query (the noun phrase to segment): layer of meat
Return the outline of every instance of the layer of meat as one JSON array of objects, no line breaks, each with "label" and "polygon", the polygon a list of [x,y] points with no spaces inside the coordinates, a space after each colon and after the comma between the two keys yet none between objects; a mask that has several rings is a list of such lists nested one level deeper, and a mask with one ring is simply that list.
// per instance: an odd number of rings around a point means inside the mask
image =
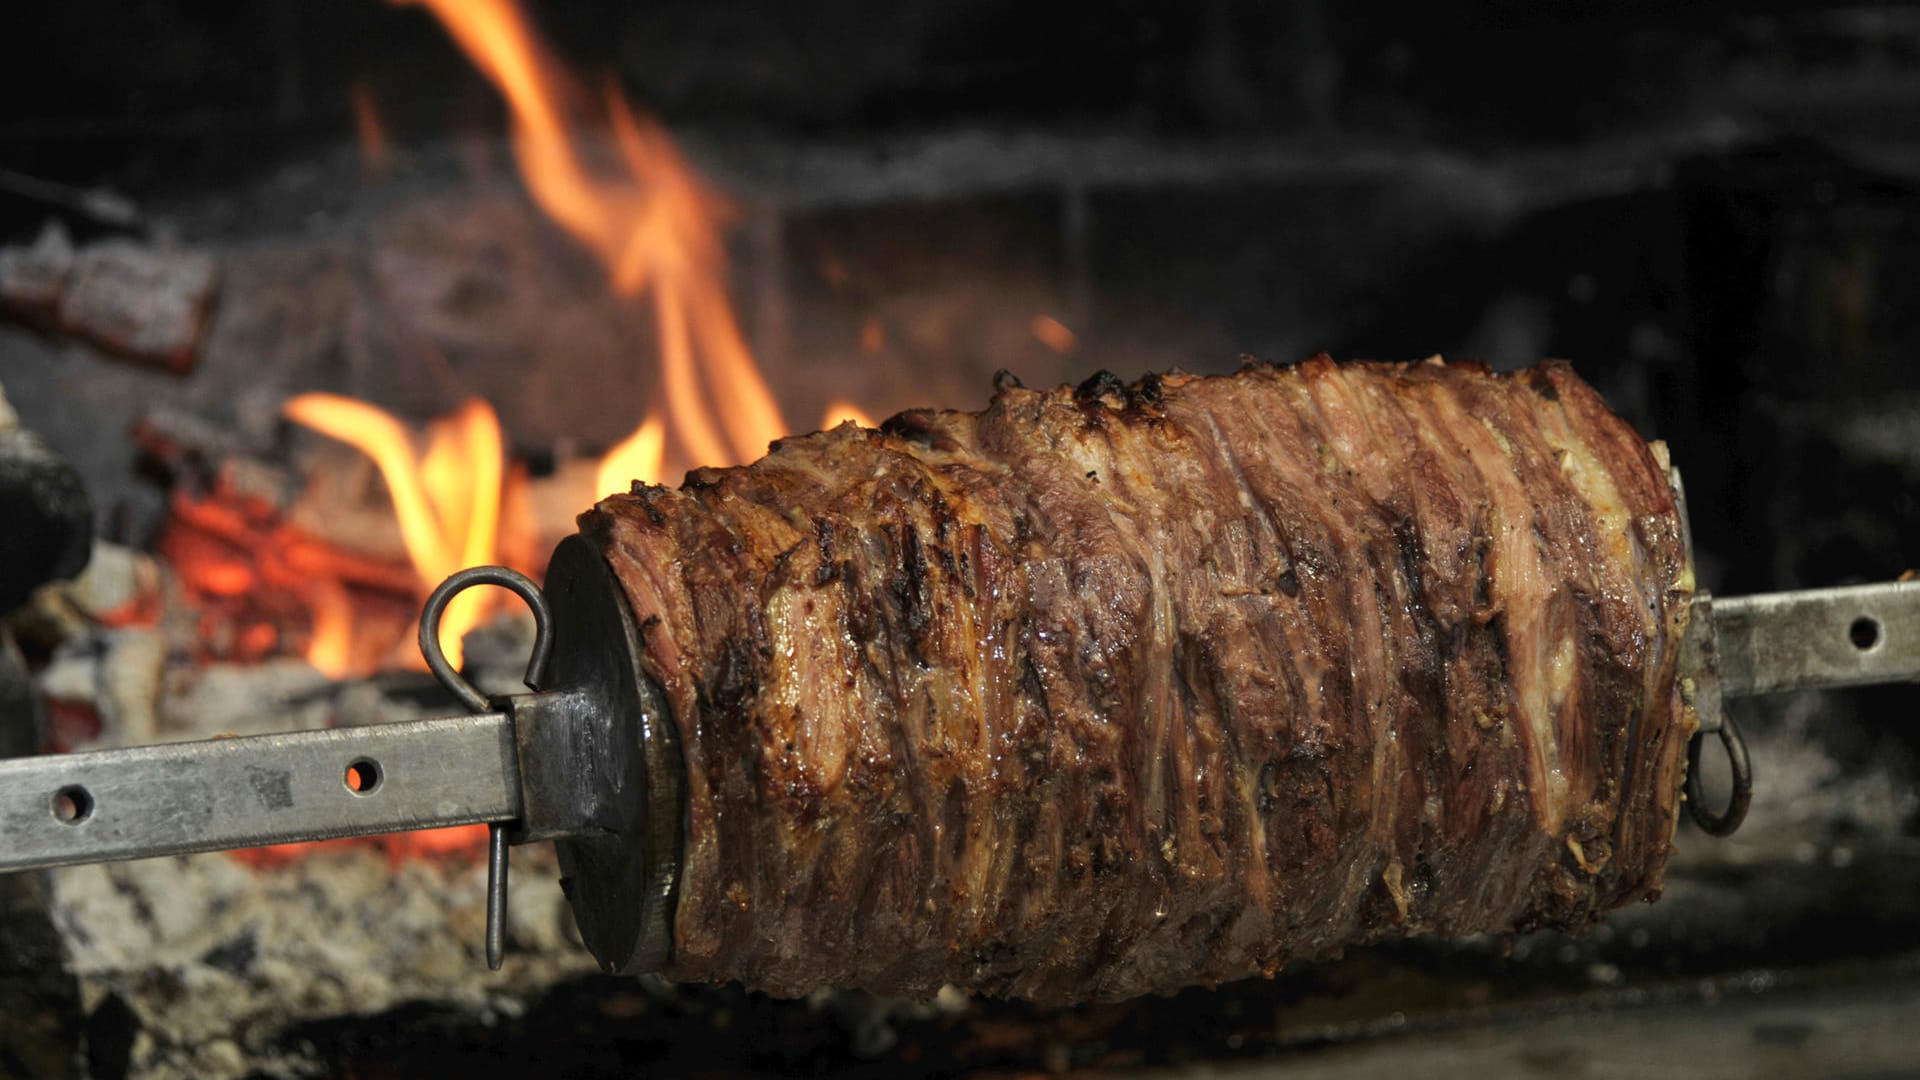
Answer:
[{"label": "layer of meat", "polygon": [[669,978],[729,981],[794,996],[827,986],[926,995],[945,984],[1050,1002],[1113,999],[1272,972],[1285,962],[1383,938],[1584,926],[1612,907],[1657,895],[1675,824],[1691,720],[1676,695],[1675,662],[1691,585],[1674,497],[1656,454],[1562,363],[1503,376],[1474,365],[1334,363],[1322,357],[1293,367],[1252,365],[1229,377],[1152,376],[1129,386],[1103,374],[1076,389],[1030,390],[1005,377],[984,413],[908,411],[875,430],[851,426],[782,441],[753,466],[693,472],[681,489],[639,486],[582,516],[582,529],[609,558],[643,627],[645,671],[665,690],[690,774],[686,845]]}]

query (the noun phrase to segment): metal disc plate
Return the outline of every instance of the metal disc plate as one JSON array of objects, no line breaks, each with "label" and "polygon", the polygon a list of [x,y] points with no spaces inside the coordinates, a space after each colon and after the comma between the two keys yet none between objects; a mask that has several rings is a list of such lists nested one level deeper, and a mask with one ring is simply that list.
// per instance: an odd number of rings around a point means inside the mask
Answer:
[{"label": "metal disc plate", "polygon": [[638,668],[642,641],[622,588],[600,554],[578,535],[565,539],[555,550],[545,578],[545,591],[554,613],[555,639],[546,688],[584,692],[599,706],[585,722],[601,763],[578,780],[593,786],[594,820],[606,828],[555,840],[564,886],[586,946],[608,973],[637,974],[662,970],[672,951],[672,922],[684,830],[684,770],[673,723],[658,689]]}]

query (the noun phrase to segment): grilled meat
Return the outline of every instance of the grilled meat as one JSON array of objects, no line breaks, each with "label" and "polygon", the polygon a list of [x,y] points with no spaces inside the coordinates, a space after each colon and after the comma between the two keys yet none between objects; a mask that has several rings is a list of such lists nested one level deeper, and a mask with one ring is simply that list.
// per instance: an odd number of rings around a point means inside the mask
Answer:
[{"label": "grilled meat", "polygon": [[1294,367],[1250,366],[1231,377],[1151,376],[1127,386],[1104,374],[1075,389],[1029,390],[1006,378],[983,413],[907,411],[875,430],[851,426],[782,441],[750,467],[694,471],[679,490],[639,485],[583,516],[583,531],[609,558],[642,625],[645,670],[665,692],[686,761],[689,804],[669,978],[729,980],[791,996],[830,986],[929,995],[943,984],[1049,1002],[1114,999],[1273,972],[1286,962],[1390,937],[1582,927],[1625,902],[1657,896],[1677,816],[1691,718],[1676,694],[1675,664],[1691,583],[1675,500],[1657,455],[1564,364],[1502,376],[1472,365],[1334,363],[1322,357]]}]

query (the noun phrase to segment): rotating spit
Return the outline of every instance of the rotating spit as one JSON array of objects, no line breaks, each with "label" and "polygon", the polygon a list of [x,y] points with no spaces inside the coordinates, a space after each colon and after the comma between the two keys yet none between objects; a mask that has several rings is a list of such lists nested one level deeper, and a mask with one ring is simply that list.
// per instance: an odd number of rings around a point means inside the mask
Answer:
[{"label": "rotating spit", "polygon": [[[648,628],[630,604],[630,584],[609,561],[607,540],[576,535],[556,549],[542,589],[512,570],[480,567],[453,575],[426,603],[419,640],[429,665],[469,714],[406,723],[0,761],[0,870],[16,870],[481,823],[491,826],[488,961],[497,968],[504,945],[508,850],[513,843],[555,842],[565,889],[587,947],[608,972],[672,971],[677,959],[675,929],[688,886],[691,788],[709,778],[693,773],[663,685],[648,673]],[[1685,553],[1674,560],[1689,607],[1678,654],[1676,735],[1691,732],[1685,806],[1705,831],[1723,836],[1738,828],[1753,790],[1751,762],[1723,699],[1789,690],[1920,680],[1920,581],[1724,598],[1691,589]],[[438,651],[439,616],[456,593],[484,583],[512,589],[533,609],[538,632],[523,694],[489,698],[467,684]],[[1600,877],[1613,854],[1589,820],[1562,819],[1545,833],[1560,850],[1529,850],[1543,874]],[[1395,862],[1353,902],[1369,922],[1355,933],[1376,941],[1404,919],[1428,870]],[[1092,409],[1113,417],[1160,407],[1181,385],[1130,388],[1100,383],[1071,394],[1068,422]],[[1730,756],[1735,783],[1730,804],[1715,811],[1700,798],[1698,761],[1709,738]],[[873,448],[875,439],[937,438],[909,414],[896,431],[824,433],[836,452]],[[1548,369],[1533,384],[1499,383],[1498,392],[1553,401],[1584,390],[1567,372]],[[1019,962],[978,953],[979,986],[1007,987]],[[1658,496],[1660,528],[1684,527],[1684,501]],[[1249,602],[1278,605],[1303,589],[1282,579],[1271,593],[1246,594]],[[1092,879],[1135,871],[1105,855],[1087,868]],[[1308,770],[1330,750],[1306,745],[1287,759]],[[1505,736],[1500,717],[1469,718],[1489,741]],[[1170,835],[1140,858],[1176,861]],[[637,495],[627,509],[643,522],[659,512]],[[1444,370],[1421,377],[1474,381],[1485,374]],[[915,844],[914,822],[900,821],[900,844]],[[1525,806],[1531,794],[1509,801],[1502,787],[1493,805]],[[1565,924],[1580,926],[1591,910],[1576,908]],[[1633,883],[1605,894],[1617,905]],[[816,588],[835,579],[807,572]],[[711,903],[717,882],[701,879]],[[1301,378],[1331,377],[1311,366]]]}]

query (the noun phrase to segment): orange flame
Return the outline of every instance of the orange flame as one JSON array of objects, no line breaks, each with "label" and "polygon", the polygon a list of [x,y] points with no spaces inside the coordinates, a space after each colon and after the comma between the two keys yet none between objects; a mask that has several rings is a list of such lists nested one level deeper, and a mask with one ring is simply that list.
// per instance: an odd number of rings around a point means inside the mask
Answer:
[{"label": "orange flame", "polygon": [[340,583],[328,581],[317,584],[310,597],[313,617],[312,631],[306,658],[317,669],[332,678],[342,678],[354,673],[354,630],[352,601]]},{"label": "orange flame", "polygon": [[626,492],[635,478],[655,483],[661,474],[665,435],[664,425],[658,416],[649,416],[637,430],[607,453],[598,466],[595,485],[595,497]]},{"label": "orange flame", "polygon": [[[398,0],[423,3],[440,19],[456,42],[504,95],[513,117],[513,147],[525,181],[539,206],[599,258],[617,295],[635,297],[650,290],[659,343],[669,431],[691,461],[722,465],[755,458],[787,429],[780,411],[746,344],[725,289],[726,258],[719,230],[731,209],[707,189],[662,130],[637,115],[611,86],[604,97],[621,169],[590,169],[584,143],[572,129],[562,103],[581,97],[575,84],[543,47],[512,0]],[[631,472],[613,480],[613,491],[635,478],[654,481],[664,456],[665,434],[652,436],[644,423],[609,459],[602,473]],[[631,471],[652,462],[655,474]]]},{"label": "orange flame", "polygon": [[349,97],[363,170],[368,177],[377,178],[385,174],[389,159],[390,142],[371,88],[365,82],[354,82],[349,89]]},{"label": "orange flame", "polygon": [[876,427],[875,423],[869,415],[857,406],[843,400],[835,400],[825,410],[821,425],[823,430],[834,428],[845,421],[851,421],[859,426],[869,428]]},{"label": "orange flame", "polygon": [[[615,295],[648,301],[658,337],[659,397],[641,425],[605,455],[596,468],[596,496],[625,491],[634,480],[659,483],[670,455],[691,464],[726,465],[756,458],[788,428],[746,342],[728,295],[723,230],[733,208],[707,188],[662,129],[633,110],[612,85],[600,97],[611,140],[583,138],[572,113],[594,101],[547,50],[514,0],[394,0],[424,5],[504,97],[511,113],[514,157],[537,206],[596,256]],[[491,408],[476,400],[428,429],[421,453],[404,424],[372,405],[331,395],[307,394],[289,401],[285,414],[301,424],[357,447],[373,459],[386,481],[421,593],[461,567],[497,560],[503,543],[518,551],[519,533],[502,537],[503,439]],[[342,590],[320,590],[313,601],[309,660],[330,673],[343,674],[356,658],[351,602]],[[356,85],[351,94],[363,148],[371,169],[386,156],[387,141],[370,92]],[[481,598],[465,592],[449,608],[442,623],[442,644],[450,661],[460,663],[460,636],[482,616]],[[829,426],[848,418],[872,426],[865,412],[837,401],[825,419]]]},{"label": "orange flame", "polygon": [[1063,355],[1073,353],[1078,348],[1078,339],[1072,330],[1059,321],[1045,314],[1038,314],[1033,317],[1030,326],[1031,332],[1035,338],[1052,350]]},{"label": "orange flame", "polygon": [[[411,434],[393,416],[367,403],[331,394],[309,393],[290,399],[283,408],[288,417],[316,431],[360,449],[374,461],[388,487],[408,556],[423,583],[423,591],[461,568],[495,561],[503,469],[503,440],[493,408],[479,399],[468,400],[454,415],[429,425],[426,452],[416,456]],[[441,628],[441,646],[455,667],[461,662],[463,635],[477,624],[484,610],[480,593],[464,592],[448,606]],[[342,664],[351,650],[337,646],[324,602],[316,612],[316,630],[308,658],[324,670]]]}]

